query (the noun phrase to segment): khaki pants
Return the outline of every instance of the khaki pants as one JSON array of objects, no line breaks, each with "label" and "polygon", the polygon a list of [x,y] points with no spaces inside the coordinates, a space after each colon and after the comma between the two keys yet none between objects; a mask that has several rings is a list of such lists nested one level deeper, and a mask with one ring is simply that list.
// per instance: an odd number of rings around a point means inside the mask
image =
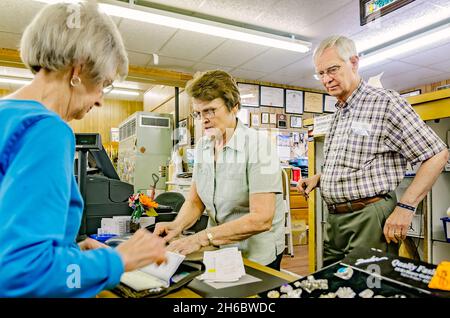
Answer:
[{"label": "khaki pants", "polygon": [[386,197],[374,203],[370,204],[363,209],[355,212],[340,214],[328,214],[328,218],[326,226],[326,232],[324,242],[324,267],[342,259],[355,247],[377,248],[388,253],[398,254],[398,244],[392,242],[387,245],[383,232],[383,228],[386,220],[395,208],[397,201],[395,192],[390,192]]}]

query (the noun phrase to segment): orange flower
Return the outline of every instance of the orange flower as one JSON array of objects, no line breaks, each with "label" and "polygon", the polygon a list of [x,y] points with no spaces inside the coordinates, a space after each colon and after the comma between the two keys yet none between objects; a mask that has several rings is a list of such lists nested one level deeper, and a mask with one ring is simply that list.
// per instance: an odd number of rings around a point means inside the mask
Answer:
[{"label": "orange flower", "polygon": [[139,199],[140,202],[145,206],[149,208],[156,208],[158,207],[158,203],[157,203],[152,200],[147,196],[144,194],[140,194]]}]

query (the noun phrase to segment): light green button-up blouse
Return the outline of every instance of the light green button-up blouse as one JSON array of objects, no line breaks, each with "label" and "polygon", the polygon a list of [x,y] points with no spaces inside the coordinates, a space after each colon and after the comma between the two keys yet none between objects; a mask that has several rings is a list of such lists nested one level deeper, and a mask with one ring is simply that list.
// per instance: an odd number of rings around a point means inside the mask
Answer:
[{"label": "light green button-up blouse", "polygon": [[284,249],[284,229],[285,219],[282,196],[281,169],[275,146],[266,135],[253,129],[246,127],[239,120],[237,126],[231,138],[218,155],[216,164],[214,161],[214,144],[209,137],[202,137],[196,146],[193,179],[196,185],[198,194],[202,201],[209,216],[209,227],[219,225],[239,218],[249,212],[249,195],[255,193],[276,193],[275,213],[271,229],[265,232],[254,235],[239,243],[222,247],[237,246],[244,257],[264,265],[270,264]]}]

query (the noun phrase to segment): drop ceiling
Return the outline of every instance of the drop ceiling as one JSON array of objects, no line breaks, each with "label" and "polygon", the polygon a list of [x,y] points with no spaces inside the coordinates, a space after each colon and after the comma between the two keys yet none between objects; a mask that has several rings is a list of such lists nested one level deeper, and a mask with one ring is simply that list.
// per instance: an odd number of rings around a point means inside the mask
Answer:
[{"label": "drop ceiling", "polygon": [[[191,74],[209,69],[223,69],[241,79],[262,81],[310,88],[321,89],[321,84],[312,77],[314,70],[311,53],[306,54],[298,53],[225,39],[197,33],[134,21],[123,18],[114,18],[124,39],[131,65],[168,69]],[[361,50],[378,42],[383,35],[390,34],[395,30],[411,31],[410,21],[414,21],[415,27],[420,26],[426,15],[431,13],[435,19],[450,18],[450,0],[417,0],[394,12],[389,14],[374,22],[361,27],[359,23],[359,0],[159,0],[145,1],[146,2],[181,9],[194,15],[201,14],[294,34],[316,45],[324,38],[332,34],[341,34],[353,38]],[[381,80],[385,87],[397,90],[402,90],[441,80],[450,79],[450,38],[428,47],[407,53],[361,70],[361,74],[365,78],[385,72]],[[29,0],[1,0],[0,5],[0,48],[18,49],[21,33],[43,4]],[[154,64],[153,52],[159,54],[159,65]]]}]

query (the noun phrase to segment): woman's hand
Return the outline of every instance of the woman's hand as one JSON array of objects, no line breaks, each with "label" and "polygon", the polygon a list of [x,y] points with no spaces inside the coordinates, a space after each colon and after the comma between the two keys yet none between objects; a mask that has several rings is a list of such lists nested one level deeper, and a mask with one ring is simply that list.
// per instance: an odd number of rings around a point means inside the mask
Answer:
[{"label": "woman's hand", "polygon": [[157,222],[153,234],[163,237],[164,241],[168,242],[175,237],[179,235],[182,231],[182,229],[174,222]]},{"label": "woman's hand", "polygon": [[202,246],[200,236],[202,232],[199,232],[199,233],[192,235],[173,241],[167,248],[168,251],[170,251],[184,255],[187,255],[197,251],[201,249]]},{"label": "woman's hand", "polygon": [[116,249],[121,256],[125,267],[125,271],[132,271],[143,267],[151,263],[155,263],[159,265],[166,261],[166,256],[165,241],[157,235],[151,233],[145,229],[139,229],[130,239],[119,245]]},{"label": "woman's hand", "polygon": [[91,238],[86,238],[86,239],[78,243],[79,248],[83,251],[96,249],[101,248],[108,248],[108,246],[98,241]]}]

